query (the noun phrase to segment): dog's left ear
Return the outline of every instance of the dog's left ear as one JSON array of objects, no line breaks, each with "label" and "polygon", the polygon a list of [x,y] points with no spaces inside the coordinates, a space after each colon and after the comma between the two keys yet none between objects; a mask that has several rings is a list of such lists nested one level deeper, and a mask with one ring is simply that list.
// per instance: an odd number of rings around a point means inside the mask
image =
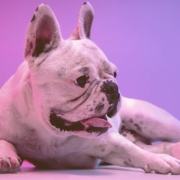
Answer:
[{"label": "dog's left ear", "polygon": [[68,39],[75,40],[86,38],[90,38],[91,28],[94,16],[94,12],[92,7],[90,3],[86,2],[84,2],[83,5],[82,5],[79,13],[78,24],[74,31],[70,37],[70,38]]},{"label": "dog's left ear", "polygon": [[48,5],[44,4],[40,4],[36,9],[36,10],[30,23],[29,24],[26,35],[26,42],[24,55],[29,64],[31,65],[37,57],[44,53],[44,54],[57,48],[63,39],[60,32],[60,28],[57,20],[53,12]]}]

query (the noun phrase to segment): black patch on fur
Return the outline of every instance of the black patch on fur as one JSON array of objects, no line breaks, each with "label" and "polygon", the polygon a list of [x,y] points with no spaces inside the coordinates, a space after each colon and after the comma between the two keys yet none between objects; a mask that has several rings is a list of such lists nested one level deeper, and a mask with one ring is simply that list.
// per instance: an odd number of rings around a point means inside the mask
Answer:
[{"label": "black patch on fur", "polygon": [[39,7],[37,7],[35,11],[38,11]]},{"label": "black patch on fur", "polygon": [[88,2],[84,2],[83,5],[86,5],[87,3]]},{"label": "black patch on fur", "polygon": [[79,72],[80,72],[85,75],[88,76],[89,74],[89,68],[87,67],[83,67],[81,68],[80,68]]},{"label": "black patch on fur", "polygon": [[129,130],[130,134],[134,136],[137,135],[136,131],[132,130]]},{"label": "black patch on fur", "polygon": [[125,126],[123,125],[122,125],[120,130],[120,134],[122,134],[125,138],[127,135],[127,130]]},{"label": "black patch on fur", "polygon": [[133,120],[131,119],[128,121],[131,123],[133,123]]},{"label": "black patch on fur", "polygon": [[137,131],[141,132],[142,130],[142,128],[138,125],[140,124],[135,123],[134,125],[137,129]]},{"label": "black patch on fur", "polygon": [[97,114],[101,113],[102,109],[103,111],[104,105],[103,103],[99,103],[96,107],[95,110],[96,115]]},{"label": "black patch on fur", "polygon": [[34,14],[31,20],[32,23],[35,19],[35,14]]},{"label": "black patch on fur", "polygon": [[126,130],[126,127],[123,125],[121,128],[121,130],[122,132]]},{"label": "black patch on fur", "polygon": [[104,96],[102,99],[103,103],[105,99],[104,100]]}]

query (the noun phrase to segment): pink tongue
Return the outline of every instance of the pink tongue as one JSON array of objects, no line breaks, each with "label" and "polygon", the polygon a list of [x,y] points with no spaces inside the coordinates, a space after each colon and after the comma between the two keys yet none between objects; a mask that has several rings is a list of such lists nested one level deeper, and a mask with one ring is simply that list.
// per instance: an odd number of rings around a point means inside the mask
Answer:
[{"label": "pink tongue", "polygon": [[87,126],[98,127],[106,127],[111,128],[112,127],[111,124],[103,119],[99,118],[91,118],[93,119],[84,120],[80,122],[85,126],[86,126],[89,125]]}]

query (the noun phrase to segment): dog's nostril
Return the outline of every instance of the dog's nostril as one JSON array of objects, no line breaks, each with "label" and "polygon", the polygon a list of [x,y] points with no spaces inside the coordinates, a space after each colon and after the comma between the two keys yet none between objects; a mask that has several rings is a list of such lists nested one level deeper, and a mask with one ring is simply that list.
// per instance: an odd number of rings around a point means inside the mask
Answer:
[{"label": "dog's nostril", "polygon": [[110,97],[114,99],[114,88],[110,86],[106,88],[105,87],[104,91],[106,94],[107,95],[112,96]]}]

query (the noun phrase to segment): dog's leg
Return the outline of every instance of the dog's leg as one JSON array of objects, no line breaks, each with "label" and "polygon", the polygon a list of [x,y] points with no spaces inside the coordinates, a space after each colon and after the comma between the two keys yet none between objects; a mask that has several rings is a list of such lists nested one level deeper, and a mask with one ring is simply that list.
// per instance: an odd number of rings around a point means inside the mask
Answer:
[{"label": "dog's leg", "polygon": [[180,141],[179,143],[163,142],[156,144],[148,145],[143,142],[139,141],[138,141],[134,143],[136,144],[136,145],[145,150],[150,152],[162,154],[168,154],[180,160]]},{"label": "dog's leg", "polygon": [[18,156],[16,150],[14,146],[8,142],[3,140],[0,140],[0,173],[15,172],[18,170],[21,164],[22,163],[20,158]]},{"label": "dog's leg", "polygon": [[125,129],[123,128],[125,127],[121,128],[120,134],[121,134],[133,143],[143,149],[150,152],[154,153],[163,154],[167,154],[172,156],[180,160],[180,142],[177,143],[167,142],[152,143],[147,139],[146,139],[134,131],[132,130]]},{"label": "dog's leg", "polygon": [[180,121],[164,110],[144,101],[131,99],[123,97],[122,100],[122,106],[120,110],[120,114],[122,121],[122,125],[121,127],[132,130],[136,132],[147,139],[151,141],[158,141],[160,140],[165,141],[176,142],[180,141]]},{"label": "dog's leg", "polygon": [[160,173],[164,174],[171,173],[176,174],[180,174],[180,161],[168,155],[164,154],[157,154],[145,151],[134,144],[119,134],[117,133],[105,133],[98,137],[90,140],[87,140],[88,145],[91,143],[92,147],[90,155],[94,157],[99,158],[106,162],[116,165],[132,167],[141,168],[148,172],[154,171]]}]

